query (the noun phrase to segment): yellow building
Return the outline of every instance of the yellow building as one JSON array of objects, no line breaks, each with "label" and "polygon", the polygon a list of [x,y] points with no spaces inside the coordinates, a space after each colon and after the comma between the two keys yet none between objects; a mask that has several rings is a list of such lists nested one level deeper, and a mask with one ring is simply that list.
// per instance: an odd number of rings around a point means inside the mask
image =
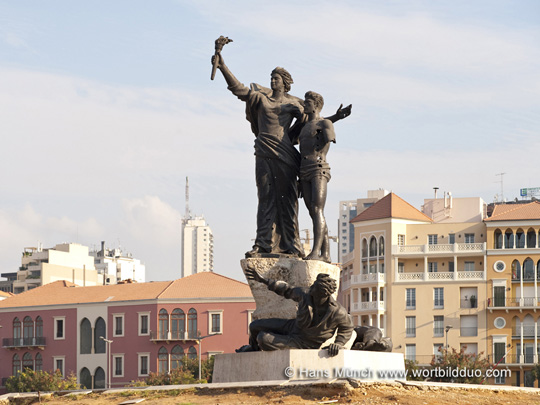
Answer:
[{"label": "yellow building", "polygon": [[533,364],[538,363],[540,327],[539,294],[538,286],[540,275],[540,203],[536,201],[525,204],[514,204],[496,205],[491,217],[485,220],[487,231],[487,262],[488,290],[487,313],[488,349],[490,361],[505,363],[512,371],[512,381],[505,381],[506,384],[522,386],[534,386],[531,371]]},{"label": "yellow building", "polygon": [[416,360],[421,364],[428,364],[445,344],[457,349],[464,347],[467,352],[475,353],[486,352],[487,344],[485,303],[486,299],[486,235],[484,222],[485,204],[480,198],[468,199],[453,199],[449,196],[442,199],[426,200],[424,207],[429,216],[415,208],[392,192],[352,220],[355,231],[355,245],[353,258],[342,265],[340,300],[349,310],[355,325],[372,325],[381,328],[384,334],[392,339],[395,351],[405,353],[406,358]]}]

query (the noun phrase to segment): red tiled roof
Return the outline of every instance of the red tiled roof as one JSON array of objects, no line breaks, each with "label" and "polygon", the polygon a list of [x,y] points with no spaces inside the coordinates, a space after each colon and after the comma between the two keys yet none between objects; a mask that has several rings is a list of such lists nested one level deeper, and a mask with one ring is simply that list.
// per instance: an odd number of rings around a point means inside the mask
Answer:
[{"label": "red tiled roof", "polygon": [[398,218],[426,222],[432,222],[432,219],[424,214],[394,193],[390,193],[375,203],[375,204],[368,208],[350,221],[351,223],[386,218]]},{"label": "red tiled roof", "polygon": [[85,287],[81,287],[67,281],[57,281],[13,296],[0,302],[0,308],[90,303],[157,299],[162,298],[253,298],[249,286],[246,284],[212,272],[204,272],[173,281],[166,281],[142,283],[132,283]]},{"label": "red tiled roof", "polygon": [[523,220],[540,220],[540,202],[534,201],[526,204],[506,204],[496,205],[491,216],[483,221],[500,221]]}]

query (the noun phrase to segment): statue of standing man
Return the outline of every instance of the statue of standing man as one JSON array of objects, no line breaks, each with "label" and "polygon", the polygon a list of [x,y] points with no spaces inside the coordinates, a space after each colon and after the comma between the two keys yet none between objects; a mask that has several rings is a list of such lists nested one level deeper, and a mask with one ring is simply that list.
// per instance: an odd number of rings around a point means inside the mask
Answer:
[{"label": "statue of standing man", "polygon": [[[246,257],[263,257],[268,254],[286,255],[304,257],[299,235],[298,216],[298,179],[300,168],[300,154],[294,146],[301,128],[307,119],[304,113],[303,100],[289,94],[293,78],[284,68],[278,67],[271,72],[270,89],[254,83],[248,88],[235,77],[226,65],[216,43],[216,53],[212,58],[212,65],[220,70],[228,85],[228,89],[241,100],[246,103],[246,118],[251,124],[252,131],[255,135],[256,179],[258,193],[257,230],[255,242],[252,250],[246,253]],[[340,107],[335,115],[328,118],[333,122],[350,115],[350,106],[344,109]],[[295,126],[291,125],[296,118]]]}]

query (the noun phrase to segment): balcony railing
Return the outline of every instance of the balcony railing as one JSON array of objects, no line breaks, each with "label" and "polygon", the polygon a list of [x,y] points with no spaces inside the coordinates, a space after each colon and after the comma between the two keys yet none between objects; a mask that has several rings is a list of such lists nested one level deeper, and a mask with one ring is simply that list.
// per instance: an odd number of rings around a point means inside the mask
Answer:
[{"label": "balcony railing", "polygon": [[396,281],[435,281],[468,280],[475,281],[484,279],[484,271],[459,271],[455,272],[419,272],[411,273],[409,272],[397,273],[397,277]]},{"label": "balcony railing", "polygon": [[365,302],[353,303],[353,311],[368,311],[381,310],[385,310],[385,302],[383,301],[368,301],[370,302]]},{"label": "balcony railing", "polygon": [[464,299],[460,300],[460,308],[463,309],[472,308],[476,308],[478,307],[478,303],[477,300],[473,299]]},{"label": "balcony railing", "polygon": [[29,338],[3,338],[3,348],[13,348],[34,347],[41,347],[46,346],[46,337],[33,337]]},{"label": "balcony railing", "polygon": [[478,334],[478,328],[476,327],[461,327],[460,330],[460,336],[464,337],[468,337],[477,336]]},{"label": "balcony railing", "polygon": [[[513,329],[513,338],[521,338],[522,334],[522,327],[523,329],[523,337],[526,338],[534,338],[535,330],[535,325],[524,325],[522,326],[515,326]],[[537,336],[540,336],[540,330],[537,331]]]},{"label": "balcony railing", "polygon": [[[535,276],[534,271],[527,271],[523,273],[523,281],[526,282],[534,282],[535,278]],[[521,280],[521,274],[518,272],[512,274],[512,282],[520,282]],[[536,279],[540,282],[540,270],[536,275]]]},{"label": "balcony railing", "polygon": [[421,255],[430,254],[439,255],[484,253],[486,249],[486,243],[457,243],[455,244],[437,244],[429,245],[431,244],[417,245],[392,245],[392,251],[393,255],[403,256],[412,255]]},{"label": "balcony railing", "polygon": [[150,331],[150,341],[175,341],[194,340],[198,337],[196,333],[192,333],[185,331]]},{"label": "balcony railing", "polygon": [[504,308],[517,308],[530,307],[532,308],[540,306],[540,298],[529,297],[513,298],[496,297],[488,298],[488,308],[498,308],[496,307]]},{"label": "balcony railing", "polygon": [[505,358],[501,360],[502,355],[500,356],[496,356],[492,355],[488,356],[488,360],[492,363],[495,364],[500,361],[499,368],[501,364],[533,364],[537,362],[535,358],[534,354],[522,354],[524,355],[516,354],[508,354]]}]

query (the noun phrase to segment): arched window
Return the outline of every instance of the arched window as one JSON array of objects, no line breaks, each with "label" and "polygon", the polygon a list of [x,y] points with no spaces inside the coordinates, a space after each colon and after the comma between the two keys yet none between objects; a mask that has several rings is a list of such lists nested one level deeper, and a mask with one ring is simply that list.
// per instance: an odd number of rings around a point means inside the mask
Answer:
[{"label": "arched window", "polygon": [[535,248],[536,246],[536,233],[534,229],[530,228],[527,232],[527,248]]},{"label": "arched window", "polygon": [[518,282],[521,278],[521,265],[519,261],[518,260],[514,260],[512,263],[512,280],[518,280]]},{"label": "arched window", "polygon": [[375,257],[377,254],[377,242],[375,237],[373,235],[370,239],[369,248],[369,256],[371,257]]},{"label": "arched window", "polygon": [[94,389],[100,389],[105,388],[105,373],[102,367],[97,367],[94,374]]},{"label": "arched window", "polygon": [[43,321],[41,317],[39,316],[36,317],[35,326],[35,337],[38,338],[43,338]]},{"label": "arched window", "polygon": [[197,337],[197,311],[193,308],[191,308],[188,312],[188,337],[191,338]]},{"label": "arched window", "polygon": [[516,232],[516,248],[524,248],[525,246],[525,234],[523,230],[524,229],[519,228]]},{"label": "arched window", "polygon": [[166,348],[165,347],[161,347],[158,352],[158,372],[161,373],[165,373],[169,371],[168,366],[168,353]]},{"label": "arched window", "polygon": [[167,310],[163,309],[162,308],[159,312],[158,334],[160,339],[168,339],[169,325],[169,319]]},{"label": "arched window", "polygon": [[362,242],[362,256],[363,258],[367,258],[368,256],[368,244],[366,239],[363,239]]},{"label": "arched window", "polygon": [[175,345],[171,351],[171,370],[178,369],[182,366],[182,362],[184,355],[184,350],[179,345]]},{"label": "arched window", "polygon": [[14,345],[17,346],[22,346],[21,337],[21,322],[17,316],[13,321],[13,331]]},{"label": "arched window", "polygon": [[33,370],[34,368],[34,362],[31,354],[27,352],[23,356],[23,360],[22,367],[23,365],[23,370],[29,369]]},{"label": "arched window", "polygon": [[43,363],[42,356],[38,351],[35,356],[35,371],[42,371],[43,369]]},{"label": "arched window", "polygon": [[382,235],[379,239],[379,256],[384,256],[384,238]]},{"label": "arched window", "polygon": [[503,247],[503,238],[502,233],[500,229],[496,229],[494,233],[494,248],[497,249],[502,249]]},{"label": "arched window", "polygon": [[180,309],[177,308],[172,311],[171,316],[171,339],[184,339],[185,325],[185,313]]},{"label": "arched window", "polygon": [[[537,273],[537,280],[540,280],[540,259],[537,263],[536,269]],[[539,336],[540,334],[540,329],[539,331]]]},{"label": "arched window", "polygon": [[514,235],[511,229],[507,229],[505,232],[505,247],[506,249],[510,249],[514,247]]},{"label": "arched window", "polygon": [[526,315],[523,321],[523,336],[526,338],[532,338],[534,337],[534,333],[535,323],[533,317],[529,314],[527,315]]},{"label": "arched window", "polygon": [[197,359],[197,351],[195,347],[194,346],[190,346],[188,350],[188,358],[191,359]]},{"label": "arched window", "polygon": [[90,321],[86,317],[81,321],[80,328],[80,354],[90,354],[92,346],[92,329]]},{"label": "arched window", "polygon": [[526,280],[534,280],[534,263],[532,259],[528,258],[524,261],[523,266],[523,279]]},{"label": "arched window", "polygon": [[21,362],[19,357],[18,354],[14,354],[12,361],[12,375],[15,376],[19,373],[21,372]]},{"label": "arched window", "polygon": [[512,327],[513,335],[516,336],[520,336],[521,334],[521,323],[520,319],[516,316],[515,315],[512,319]]},{"label": "arched window", "polygon": [[105,338],[107,337],[106,324],[103,318],[99,317],[98,318],[95,323],[94,330],[94,353],[106,353],[106,342],[99,337],[103,336]]},{"label": "arched window", "polygon": [[92,389],[92,377],[90,371],[85,367],[83,367],[80,372],[80,378],[79,378],[82,390],[83,389]]},{"label": "arched window", "polygon": [[32,345],[33,343],[34,329],[34,323],[31,317],[27,316],[23,319],[23,335],[24,345]]}]

